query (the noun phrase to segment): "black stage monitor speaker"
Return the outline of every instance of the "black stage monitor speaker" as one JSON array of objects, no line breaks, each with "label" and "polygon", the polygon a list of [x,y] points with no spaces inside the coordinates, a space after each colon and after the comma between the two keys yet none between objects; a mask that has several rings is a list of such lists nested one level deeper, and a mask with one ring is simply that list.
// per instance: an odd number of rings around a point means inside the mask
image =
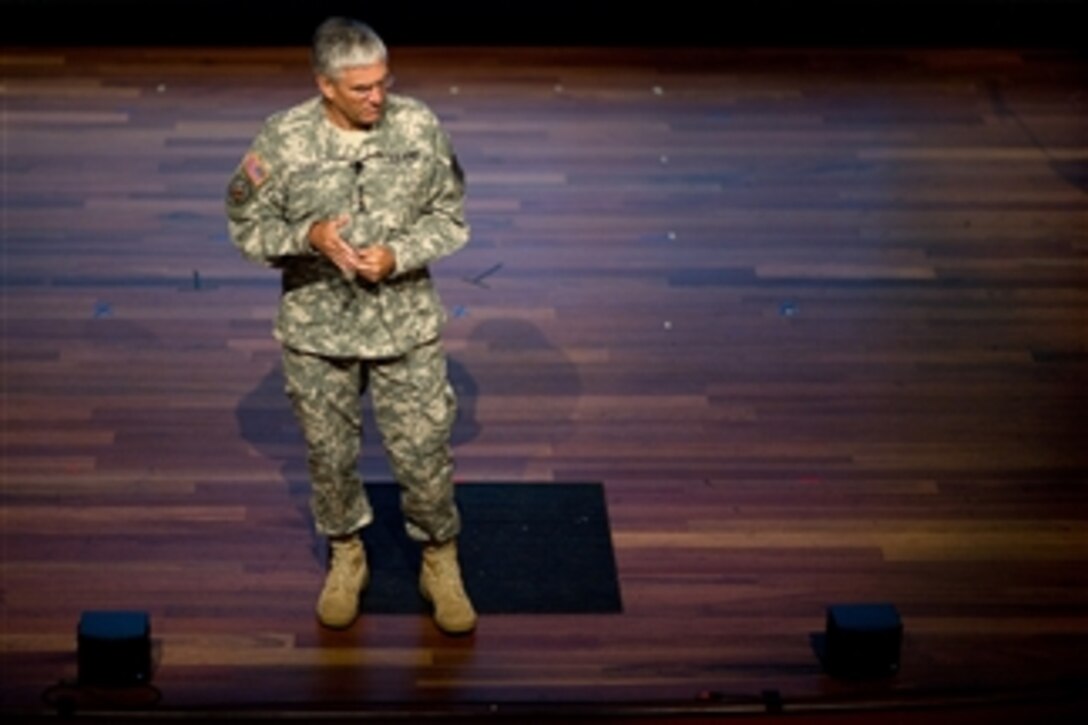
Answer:
[{"label": "black stage monitor speaker", "polygon": [[834,604],[827,608],[824,665],[829,674],[837,677],[852,678],[887,677],[898,673],[903,629],[898,612],[893,605],[885,603]]},{"label": "black stage monitor speaker", "polygon": [[78,628],[78,679],[80,684],[113,687],[139,686],[149,683],[151,676],[151,656],[150,621],[147,613],[134,611],[87,611],[82,613]]}]

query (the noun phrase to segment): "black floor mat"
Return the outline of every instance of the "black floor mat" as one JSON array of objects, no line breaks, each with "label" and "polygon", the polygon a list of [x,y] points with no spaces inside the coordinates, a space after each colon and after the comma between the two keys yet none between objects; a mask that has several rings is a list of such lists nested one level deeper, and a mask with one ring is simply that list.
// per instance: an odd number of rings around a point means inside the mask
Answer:
[{"label": "black floor mat", "polygon": [[[464,523],[458,543],[464,583],[479,613],[613,613],[623,611],[603,487],[599,484],[543,483],[469,483],[457,485],[456,496]],[[424,613],[430,610],[418,591],[420,548],[407,537],[399,507],[399,488],[394,484],[368,484],[367,489],[376,519],[363,533],[371,569],[371,583],[363,597],[362,611],[373,613]]]}]

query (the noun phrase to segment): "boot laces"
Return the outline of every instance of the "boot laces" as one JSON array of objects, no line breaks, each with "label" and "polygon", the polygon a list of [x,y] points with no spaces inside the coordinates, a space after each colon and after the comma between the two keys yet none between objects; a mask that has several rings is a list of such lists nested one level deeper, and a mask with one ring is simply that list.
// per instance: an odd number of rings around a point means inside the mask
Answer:
[{"label": "boot laces", "polygon": [[354,553],[352,549],[345,547],[338,547],[334,546],[332,550],[332,560],[327,579],[326,587],[332,592],[336,592],[349,589],[353,573],[352,574]]}]

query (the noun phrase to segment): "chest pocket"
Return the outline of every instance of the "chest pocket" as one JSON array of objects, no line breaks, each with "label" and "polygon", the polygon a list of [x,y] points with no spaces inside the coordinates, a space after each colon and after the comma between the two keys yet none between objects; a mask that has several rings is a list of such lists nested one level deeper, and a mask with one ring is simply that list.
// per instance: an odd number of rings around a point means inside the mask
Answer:
[{"label": "chest pocket", "polygon": [[403,228],[413,223],[427,204],[434,166],[434,157],[422,151],[411,150],[407,151],[387,153],[367,166],[364,183],[364,194],[368,211],[381,224],[389,229]]},{"label": "chest pocket", "polygon": [[331,218],[352,210],[357,197],[357,173],[350,163],[342,160],[316,161],[294,169],[286,188],[286,214],[288,221],[295,222],[307,219],[322,219]]}]

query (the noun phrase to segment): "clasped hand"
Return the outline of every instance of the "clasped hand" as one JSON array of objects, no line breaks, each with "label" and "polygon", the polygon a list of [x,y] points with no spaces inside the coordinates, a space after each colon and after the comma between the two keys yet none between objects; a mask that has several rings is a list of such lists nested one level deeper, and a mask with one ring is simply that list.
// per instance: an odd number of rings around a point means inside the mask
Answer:
[{"label": "clasped hand", "polygon": [[341,231],[350,221],[349,215],[345,214],[335,218],[315,223],[309,230],[308,239],[312,247],[335,264],[348,279],[358,275],[372,283],[380,282],[393,272],[396,262],[395,255],[392,249],[384,245],[378,245],[358,250],[351,246],[341,235]]}]

